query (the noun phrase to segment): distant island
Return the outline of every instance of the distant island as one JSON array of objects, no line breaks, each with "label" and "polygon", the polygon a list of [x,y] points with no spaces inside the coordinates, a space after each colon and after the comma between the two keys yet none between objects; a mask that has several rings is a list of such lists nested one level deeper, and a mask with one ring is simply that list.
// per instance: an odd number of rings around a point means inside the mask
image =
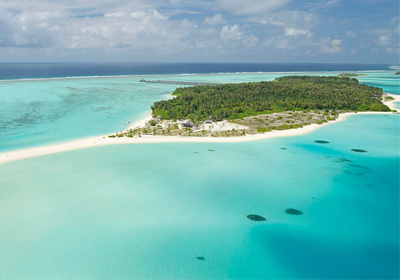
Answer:
[{"label": "distant island", "polygon": [[210,85],[177,88],[172,94],[175,98],[167,100],[156,102],[151,106],[153,118],[147,122],[144,127],[132,128],[127,131],[108,136],[112,138],[117,137],[131,137],[143,135],[227,137],[268,132],[274,130],[281,130],[301,128],[311,124],[322,124],[336,119],[340,113],[351,112],[388,112],[392,110],[382,102],[384,97],[383,89],[362,84],[356,79],[347,77],[297,76],[286,76],[267,82],[255,82],[234,84]]},{"label": "distant island", "polygon": [[396,75],[400,75],[400,71],[398,71],[394,74]]},{"label": "distant island", "polygon": [[362,76],[366,76],[366,74],[350,73],[342,73],[337,76],[339,77],[343,77],[341,78],[345,77],[349,78]]}]

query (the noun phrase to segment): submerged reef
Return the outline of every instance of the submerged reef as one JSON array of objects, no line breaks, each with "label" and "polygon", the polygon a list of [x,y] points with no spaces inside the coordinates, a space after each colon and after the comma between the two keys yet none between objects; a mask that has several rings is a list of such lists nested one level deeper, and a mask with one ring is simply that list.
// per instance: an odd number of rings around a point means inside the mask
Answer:
[{"label": "submerged reef", "polygon": [[285,210],[285,213],[292,215],[301,215],[304,213],[301,211],[296,209],[290,208],[289,208]]},{"label": "submerged reef", "polygon": [[205,260],[205,258],[201,256],[200,257],[196,257],[197,260]]},{"label": "submerged reef", "polygon": [[329,141],[321,140],[316,140],[313,142],[321,144],[326,144],[331,143]]},{"label": "submerged reef", "polygon": [[350,150],[355,152],[362,153],[366,153],[367,151],[366,150],[358,149],[352,149]]},{"label": "submerged reef", "polygon": [[352,161],[343,157],[339,159],[335,162],[350,162]]},{"label": "submerged reef", "polygon": [[263,217],[259,215],[253,214],[251,214],[247,216],[247,218],[253,221],[266,221],[266,218]]}]

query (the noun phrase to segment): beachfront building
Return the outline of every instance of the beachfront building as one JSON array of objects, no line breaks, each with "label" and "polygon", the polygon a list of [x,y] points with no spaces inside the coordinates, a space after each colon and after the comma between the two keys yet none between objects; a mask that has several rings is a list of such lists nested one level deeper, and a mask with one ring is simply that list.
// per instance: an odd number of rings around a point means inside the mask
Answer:
[{"label": "beachfront building", "polygon": [[190,121],[183,123],[184,128],[185,127],[192,128],[196,126],[196,124],[194,122]]}]

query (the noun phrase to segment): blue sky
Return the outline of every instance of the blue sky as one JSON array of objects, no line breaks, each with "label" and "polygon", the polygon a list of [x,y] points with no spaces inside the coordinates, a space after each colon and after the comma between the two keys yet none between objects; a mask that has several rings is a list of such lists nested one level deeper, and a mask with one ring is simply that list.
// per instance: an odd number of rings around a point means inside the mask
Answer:
[{"label": "blue sky", "polygon": [[378,63],[399,64],[399,1],[395,0],[297,0],[122,0],[1,0],[0,5],[0,62],[62,62],[66,61],[133,62],[138,61],[159,62],[313,62]]}]

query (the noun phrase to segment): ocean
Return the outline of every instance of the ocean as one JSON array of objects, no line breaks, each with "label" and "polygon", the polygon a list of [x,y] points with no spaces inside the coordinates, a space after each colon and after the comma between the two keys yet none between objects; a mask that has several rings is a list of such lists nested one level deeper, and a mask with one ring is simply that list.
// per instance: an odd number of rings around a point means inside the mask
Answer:
[{"label": "ocean", "polygon": [[[0,279],[241,279],[399,279],[399,225],[400,115],[354,115],[345,121],[328,125],[306,135],[241,143],[183,143],[129,145],[96,147],[23,160],[0,165]],[[247,73],[231,67],[229,73],[197,73],[186,75],[189,71],[170,69],[171,73],[123,73],[119,76],[106,72],[107,77],[54,78],[40,74],[40,79],[26,80],[5,78],[0,84],[0,150],[5,151],[72,140],[119,130],[144,116],[153,102],[167,98],[176,86],[139,83],[140,78],[214,82],[220,83],[271,80],[286,73],[269,72]],[[393,69],[346,69],[332,71],[320,65],[319,72],[292,70],[296,74],[336,75],[341,72],[362,70],[367,75],[359,78],[361,82],[383,88],[385,92],[400,94],[399,78]],[[253,222],[246,217],[251,214],[264,216],[267,221]],[[289,208],[299,209],[304,215],[290,215],[284,211]],[[363,149],[368,153],[356,153],[350,149]],[[326,140],[329,144],[317,144],[314,140]],[[91,73],[87,76],[101,76],[101,73]]]},{"label": "ocean", "polygon": [[227,73],[260,72],[294,72],[299,71],[303,72],[310,71],[353,71],[390,70],[398,66],[382,64],[333,64],[323,63],[319,64],[313,63],[28,63],[0,63],[0,79],[19,79],[40,78],[101,76],[140,75],[165,74],[194,74]]}]

